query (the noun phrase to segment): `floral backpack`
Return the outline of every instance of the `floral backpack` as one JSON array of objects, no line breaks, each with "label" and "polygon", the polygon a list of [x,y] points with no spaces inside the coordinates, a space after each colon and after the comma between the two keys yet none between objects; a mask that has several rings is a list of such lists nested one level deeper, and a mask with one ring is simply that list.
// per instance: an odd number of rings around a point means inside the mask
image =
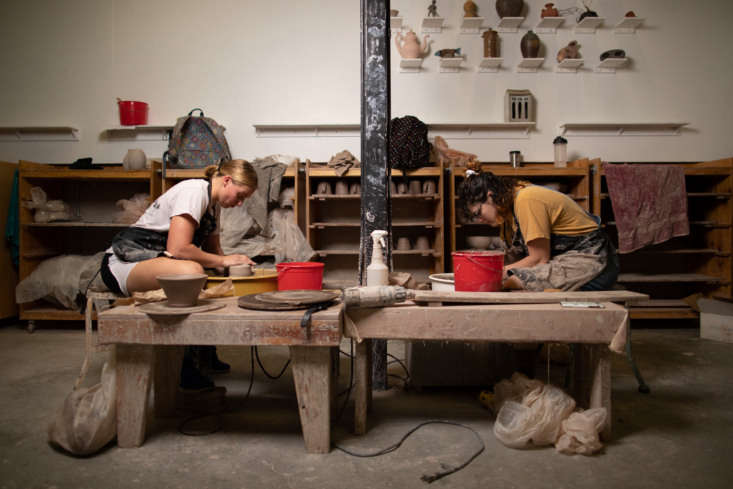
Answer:
[{"label": "floral backpack", "polygon": [[[189,112],[187,116],[178,118],[170,137],[168,149],[163,156],[164,166],[182,168],[201,168],[212,165],[218,165],[219,161],[231,159],[231,154],[224,134],[225,128],[217,123],[214,119],[205,117],[202,109],[196,108]],[[193,115],[198,109],[200,116]]]}]

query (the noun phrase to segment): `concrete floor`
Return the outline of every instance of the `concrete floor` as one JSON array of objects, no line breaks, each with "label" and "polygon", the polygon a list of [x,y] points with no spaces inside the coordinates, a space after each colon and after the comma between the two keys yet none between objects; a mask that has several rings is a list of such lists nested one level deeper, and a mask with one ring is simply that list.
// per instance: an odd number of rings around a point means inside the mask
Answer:
[{"label": "concrete floor", "polygon": [[[16,325],[0,328],[0,413],[0,489],[169,487],[182,488],[276,488],[426,487],[420,476],[440,470],[440,463],[459,464],[479,446],[470,432],[449,426],[429,425],[416,432],[398,451],[376,458],[356,458],[336,450],[327,455],[309,455],[304,452],[290,368],[280,380],[267,380],[258,368],[250,399],[245,399],[249,378],[249,349],[220,348],[220,356],[234,365],[233,373],[217,377],[217,384],[227,386],[227,413],[221,416],[221,430],[205,436],[185,436],[177,431],[178,420],[156,420],[149,425],[146,443],[138,449],[119,449],[113,444],[92,458],[73,458],[51,449],[46,441],[46,428],[73,385],[83,357],[83,333],[75,329],[41,329],[31,335]],[[478,431],[487,449],[464,470],[433,483],[433,487],[529,488],[592,487],[732,488],[733,472],[730,451],[733,447],[733,345],[698,339],[696,329],[656,330],[634,330],[634,346],[639,365],[653,393],[641,395],[624,357],[613,355],[613,408],[614,440],[598,455],[590,457],[560,455],[552,447],[518,451],[501,446],[492,433],[492,417],[476,400],[476,389],[424,389],[420,392],[398,388],[375,393],[369,433],[361,438],[351,435],[352,410],[348,408],[332,432],[333,443],[365,452],[387,447],[420,422],[437,419],[463,423]],[[261,348],[261,359],[272,373],[288,358],[286,348]],[[348,381],[348,360],[343,356],[340,387]],[[402,374],[398,365],[392,364],[389,372]],[[399,342],[389,347],[400,351]]]}]

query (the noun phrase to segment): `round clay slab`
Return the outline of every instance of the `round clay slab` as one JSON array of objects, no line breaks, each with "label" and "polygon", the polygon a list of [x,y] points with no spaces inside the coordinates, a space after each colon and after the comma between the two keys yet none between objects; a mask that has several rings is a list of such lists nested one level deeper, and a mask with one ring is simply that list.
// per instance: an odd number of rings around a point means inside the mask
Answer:
[{"label": "round clay slab", "polygon": [[332,300],[340,296],[340,293],[320,290],[287,290],[281,291],[264,292],[257,295],[258,300],[264,302],[281,304],[306,305],[325,302]]},{"label": "round clay slab", "polygon": [[149,315],[165,316],[184,315],[195,313],[210,311],[222,308],[226,305],[222,302],[216,302],[208,300],[200,300],[197,305],[188,307],[168,306],[166,301],[148,303],[137,306],[137,309]]}]

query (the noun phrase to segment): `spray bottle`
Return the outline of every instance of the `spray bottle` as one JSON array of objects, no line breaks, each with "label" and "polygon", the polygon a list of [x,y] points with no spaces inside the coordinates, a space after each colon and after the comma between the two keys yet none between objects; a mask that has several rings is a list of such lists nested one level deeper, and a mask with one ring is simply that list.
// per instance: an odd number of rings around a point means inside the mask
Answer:
[{"label": "spray bottle", "polygon": [[373,245],[371,262],[367,268],[367,286],[374,286],[389,285],[389,271],[387,265],[384,263],[383,250],[386,245],[385,238],[389,233],[384,230],[374,230],[371,234]]}]

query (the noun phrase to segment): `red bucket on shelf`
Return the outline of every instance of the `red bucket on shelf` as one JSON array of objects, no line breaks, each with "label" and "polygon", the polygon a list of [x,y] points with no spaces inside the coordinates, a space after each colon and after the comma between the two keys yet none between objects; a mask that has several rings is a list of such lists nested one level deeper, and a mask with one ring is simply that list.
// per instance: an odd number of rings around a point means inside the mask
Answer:
[{"label": "red bucket on shelf", "polygon": [[284,262],[276,265],[278,273],[278,290],[322,290],[322,283],[324,264],[316,262]]},{"label": "red bucket on shelf", "polygon": [[501,290],[502,282],[502,274],[504,262],[504,252],[500,251],[463,251],[459,252],[452,252],[455,287],[455,291],[467,291],[488,292]]},{"label": "red bucket on shelf", "polygon": [[125,126],[140,125],[146,125],[148,121],[148,109],[149,107],[147,103],[138,101],[127,101],[118,99],[118,103],[120,120],[120,124]]}]

